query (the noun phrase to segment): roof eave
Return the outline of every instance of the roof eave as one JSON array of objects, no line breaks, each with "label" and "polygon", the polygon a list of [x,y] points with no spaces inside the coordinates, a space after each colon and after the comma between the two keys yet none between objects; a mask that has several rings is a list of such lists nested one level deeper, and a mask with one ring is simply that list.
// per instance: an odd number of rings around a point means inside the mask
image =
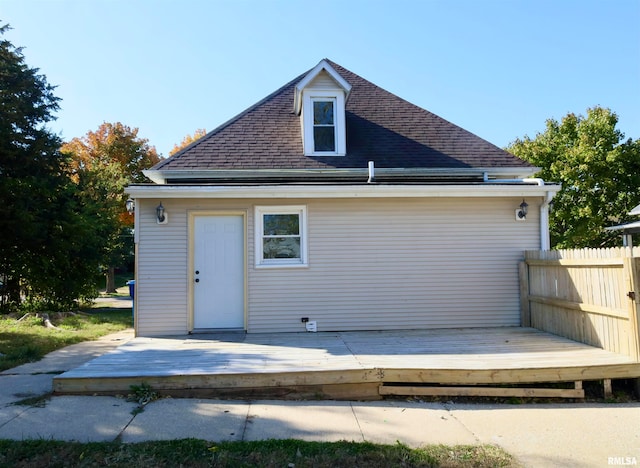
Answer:
[{"label": "roof eave", "polygon": [[608,227],[604,229],[607,231],[622,231],[622,234],[633,234],[640,233],[640,221],[635,222],[629,223]]}]

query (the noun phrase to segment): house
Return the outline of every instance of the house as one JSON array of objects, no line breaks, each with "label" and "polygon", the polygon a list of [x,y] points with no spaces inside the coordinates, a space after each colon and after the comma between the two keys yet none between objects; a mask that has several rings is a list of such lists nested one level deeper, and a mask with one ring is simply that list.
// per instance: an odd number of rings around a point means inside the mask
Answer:
[{"label": "house", "polygon": [[[606,228],[604,230],[611,231],[619,231],[622,236],[624,246],[633,247],[633,234],[637,234],[640,233],[640,221],[631,222]],[[640,204],[634,208],[628,213],[631,216],[636,216],[640,215]]]},{"label": "house", "polygon": [[548,206],[559,187],[531,177],[538,169],[465,130],[390,93],[327,59],[184,149],[145,172],[154,183],[130,185],[127,191],[135,202],[136,279],[135,324],[137,336],[157,336],[216,330],[243,330],[249,333],[321,331],[375,330],[520,326],[518,263],[526,249],[548,249]]}]

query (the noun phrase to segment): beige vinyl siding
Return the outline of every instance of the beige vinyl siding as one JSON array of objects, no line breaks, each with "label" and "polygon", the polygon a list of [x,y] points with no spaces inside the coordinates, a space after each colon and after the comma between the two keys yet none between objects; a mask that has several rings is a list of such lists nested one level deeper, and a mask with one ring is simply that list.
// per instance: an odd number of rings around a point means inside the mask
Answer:
[{"label": "beige vinyl siding", "polygon": [[[301,316],[317,321],[319,331],[501,326],[519,326],[518,262],[526,249],[539,249],[539,199],[528,199],[529,213],[526,222],[515,222],[515,210],[523,199],[509,198],[438,198],[410,199],[393,199],[247,200],[162,200],[170,221],[164,226],[155,224],[155,208],[160,200],[139,200],[137,295],[137,333],[142,336],[177,334],[189,332],[190,314],[188,258],[189,252],[188,211],[247,211],[247,332],[304,332]],[[254,207],[259,206],[307,205],[309,268],[256,268],[254,253]]]},{"label": "beige vinyl siding", "polygon": [[525,249],[539,247],[539,236],[537,203],[530,199],[530,213],[526,222],[515,222],[515,209],[522,200],[513,199],[361,199],[308,201],[309,253],[309,268],[305,270],[256,270],[249,273],[249,332],[302,331],[301,317],[317,320],[319,331],[458,327],[519,326],[519,291],[517,267]]},{"label": "beige vinyl siding", "polygon": [[165,335],[175,333],[187,333],[187,309],[186,305],[187,291],[186,273],[187,269],[187,233],[186,210],[177,210],[175,202],[162,199],[163,205],[169,218],[167,224],[161,225],[156,224],[155,209],[161,200],[144,200],[136,201],[136,211],[138,211],[138,221],[137,225],[139,240],[137,253],[138,257],[136,277],[136,302],[137,308],[134,312],[137,325],[137,334],[143,336]]},{"label": "beige vinyl siding", "polygon": [[329,88],[330,89],[336,88],[337,84],[333,79],[325,70],[321,72],[307,85],[306,89],[325,89]]}]

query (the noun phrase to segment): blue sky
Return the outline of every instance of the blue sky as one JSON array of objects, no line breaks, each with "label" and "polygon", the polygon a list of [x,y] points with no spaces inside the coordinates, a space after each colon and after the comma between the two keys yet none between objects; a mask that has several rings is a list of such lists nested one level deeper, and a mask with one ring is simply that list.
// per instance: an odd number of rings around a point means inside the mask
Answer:
[{"label": "blue sky", "polygon": [[121,122],[135,128],[164,156],[185,136],[200,128],[211,130],[313,66],[326,57],[395,94],[473,132],[501,147],[517,138],[543,131],[546,118],[560,119],[569,112],[585,114],[588,107],[599,105],[611,108],[620,116],[618,127],[630,138],[640,138],[640,0],[447,0],[324,0],[319,2],[275,0],[0,0],[0,21],[14,27],[5,37],[23,48],[28,65],[39,68],[62,99],[61,108],[50,127],[67,140],[97,128],[103,122]]}]

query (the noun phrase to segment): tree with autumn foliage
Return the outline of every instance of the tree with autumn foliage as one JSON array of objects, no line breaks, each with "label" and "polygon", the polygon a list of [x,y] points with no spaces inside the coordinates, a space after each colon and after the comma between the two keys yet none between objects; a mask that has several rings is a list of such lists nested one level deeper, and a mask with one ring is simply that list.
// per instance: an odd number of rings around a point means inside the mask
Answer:
[{"label": "tree with autumn foliage", "polygon": [[122,174],[127,178],[129,183],[138,183],[148,181],[142,171],[151,167],[161,160],[154,147],[149,145],[149,140],[138,136],[139,129],[127,126],[119,122],[113,123],[103,122],[96,131],[90,131],[84,136],[80,138],[74,138],[62,147],[63,152],[70,154],[73,166],[79,168],[85,168],[89,170],[98,170],[113,163],[117,164],[121,169]]},{"label": "tree with autumn foliage", "polygon": [[142,171],[151,167],[161,160],[154,147],[149,145],[148,140],[138,136],[139,130],[120,123],[109,123],[105,122],[95,131],[90,131],[83,137],[73,139],[63,145],[61,150],[70,158],[73,177],[79,182],[85,180],[88,185],[85,189],[90,190],[89,195],[98,205],[102,204],[102,208],[95,215],[109,220],[112,227],[105,230],[104,235],[109,247],[105,268],[107,277],[106,286],[107,292],[115,292],[115,265],[122,263],[123,259],[132,251],[131,240],[131,229],[133,225],[133,216],[126,212],[124,188],[128,183],[139,183],[147,180]]},{"label": "tree with autumn foliage", "polygon": [[190,145],[201,138],[206,135],[206,129],[197,129],[193,135],[186,135],[183,139],[180,144],[174,145],[173,149],[171,150],[169,154],[172,155],[176,153]]}]

